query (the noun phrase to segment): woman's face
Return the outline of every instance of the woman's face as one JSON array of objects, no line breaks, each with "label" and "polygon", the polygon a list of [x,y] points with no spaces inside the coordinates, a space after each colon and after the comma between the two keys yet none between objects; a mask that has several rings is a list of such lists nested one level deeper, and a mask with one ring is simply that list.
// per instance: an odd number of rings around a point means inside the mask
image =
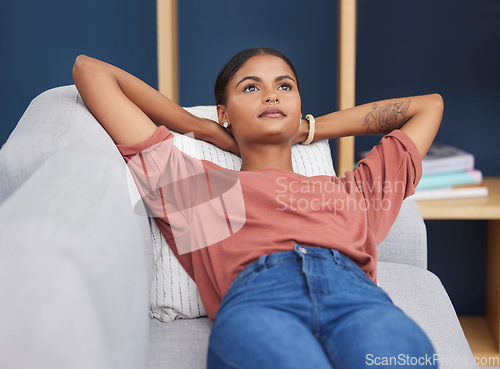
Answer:
[{"label": "woman's face", "polygon": [[290,142],[299,129],[301,114],[301,101],[294,73],[285,61],[278,57],[265,54],[259,54],[247,60],[231,80],[226,87],[227,104],[219,107],[219,118],[221,122],[227,121],[230,125],[231,132],[240,146],[242,144],[249,145],[253,143],[264,144],[277,144]]}]

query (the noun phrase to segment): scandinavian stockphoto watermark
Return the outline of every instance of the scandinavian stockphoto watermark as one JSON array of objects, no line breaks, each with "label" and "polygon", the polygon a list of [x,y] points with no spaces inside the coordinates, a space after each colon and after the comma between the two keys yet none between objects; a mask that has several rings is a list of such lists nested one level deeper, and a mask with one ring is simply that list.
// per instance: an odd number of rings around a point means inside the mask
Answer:
[{"label": "scandinavian stockphoto watermark", "polygon": [[[138,199],[133,200],[136,213],[151,217],[164,219],[169,226],[179,254],[184,254],[210,246],[227,238],[241,229],[246,222],[245,203],[241,184],[237,172],[219,169],[195,160],[185,160],[183,153],[173,150],[173,137],[145,149],[128,160],[127,164],[135,183],[134,189],[138,189]],[[275,210],[280,211],[292,210],[301,212],[320,211],[329,211],[334,213],[341,211],[366,210],[370,209],[386,211],[390,209],[391,201],[383,196],[379,197],[348,196],[356,191],[375,193],[404,192],[406,184],[402,182],[388,182],[358,183],[344,182],[333,176],[331,181],[323,181],[305,177],[304,180],[292,180],[285,176],[276,178],[275,195]],[[196,154],[191,156],[200,157]]]},{"label": "scandinavian stockphoto watermark", "polygon": [[[127,164],[139,192],[139,198],[135,204],[136,213],[147,216],[163,218],[169,225],[179,254],[183,254],[204,248],[228,238],[242,228],[246,221],[245,207],[241,185],[237,173],[226,170],[212,169],[205,167],[202,161],[183,160],[182,154],[173,157],[172,151],[173,139],[169,138],[144,150],[130,159]],[[148,208],[141,207],[143,203]]]},{"label": "scandinavian stockphoto watermark", "polygon": [[[406,190],[406,181],[372,181],[342,182],[339,178],[332,177],[332,180],[318,179],[307,178],[303,180],[290,180],[286,177],[278,177],[276,180],[277,187],[276,194],[276,210],[283,211],[329,211],[335,213],[345,211],[369,210],[382,211],[387,211],[391,209],[391,199],[384,195],[392,193],[397,193],[404,194]],[[379,194],[374,196],[352,196],[352,194],[362,192],[366,194]]]}]

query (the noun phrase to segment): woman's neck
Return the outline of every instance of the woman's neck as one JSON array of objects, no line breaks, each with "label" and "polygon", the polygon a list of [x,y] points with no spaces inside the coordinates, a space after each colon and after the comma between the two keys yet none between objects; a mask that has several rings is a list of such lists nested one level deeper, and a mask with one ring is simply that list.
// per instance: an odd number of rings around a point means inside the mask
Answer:
[{"label": "woman's neck", "polygon": [[242,162],[241,171],[248,171],[269,168],[276,168],[293,171],[291,152],[291,145],[282,145],[271,144],[269,145],[260,145],[252,147],[247,147],[241,152]]}]

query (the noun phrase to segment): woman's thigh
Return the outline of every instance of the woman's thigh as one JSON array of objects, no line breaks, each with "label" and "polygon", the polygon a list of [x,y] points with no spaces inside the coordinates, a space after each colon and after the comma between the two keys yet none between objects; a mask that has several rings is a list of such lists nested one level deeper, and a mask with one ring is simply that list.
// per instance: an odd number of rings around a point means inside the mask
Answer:
[{"label": "woman's thigh", "polygon": [[362,271],[350,261],[346,261],[344,268],[345,273],[338,273],[336,280],[336,291],[330,296],[325,297],[320,304],[320,339],[327,354],[331,361],[337,369],[362,368],[393,368],[408,367],[431,368],[435,367],[433,360],[435,351],[429,339],[419,326],[394,304],[387,294],[366,277]]},{"label": "woman's thigh", "polygon": [[254,368],[259,369],[274,368],[300,369],[309,368],[332,368],[324,351],[311,330],[311,304],[307,292],[307,286],[302,270],[300,259],[294,256],[285,255],[286,261],[267,266],[264,262],[251,270],[246,270],[234,283],[224,298],[213,325],[209,343],[208,362],[208,369],[237,368]]},{"label": "woman's thigh", "polygon": [[211,333],[208,354],[208,369],[242,368],[269,369],[283,368],[294,369],[314,368],[319,369],[332,369],[331,365],[321,345],[313,335],[310,328],[298,318],[285,311],[269,307],[253,305],[241,309],[231,309],[216,319]]},{"label": "woman's thigh", "polygon": [[406,367],[435,368],[434,357],[434,350],[428,338],[417,324],[398,309],[387,308],[383,309],[369,308],[365,309],[359,309],[331,325],[322,326],[322,343],[328,356],[337,369],[362,368],[395,368]]}]

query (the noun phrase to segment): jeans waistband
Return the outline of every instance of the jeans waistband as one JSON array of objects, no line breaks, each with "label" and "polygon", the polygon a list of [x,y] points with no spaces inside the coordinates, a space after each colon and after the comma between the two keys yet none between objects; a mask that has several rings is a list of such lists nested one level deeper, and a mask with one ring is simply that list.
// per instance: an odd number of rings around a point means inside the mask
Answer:
[{"label": "jeans waistband", "polygon": [[259,259],[245,267],[232,282],[231,288],[237,288],[241,281],[245,280],[248,276],[252,274],[279,264],[290,262],[301,262],[304,257],[317,257],[331,260],[337,264],[337,265],[344,266],[345,264],[342,259],[345,258],[339,251],[325,248],[304,246],[299,244],[295,244],[293,250],[277,252],[259,257]]},{"label": "jeans waistband", "polygon": [[359,273],[365,274],[354,262],[337,250],[318,247],[303,246],[299,244],[295,244],[293,250],[287,251],[283,251],[261,256],[259,259],[244,268],[233,281],[230,287],[230,290],[238,288],[241,282],[245,281],[250,276],[263,270],[268,269],[276,265],[293,262],[301,264],[304,259],[313,258],[318,258],[326,260],[331,260],[334,264],[345,270],[359,269]]},{"label": "jeans waistband", "polygon": [[264,267],[268,268],[284,262],[297,261],[307,256],[329,259],[340,265],[344,265],[344,260],[345,256],[341,254],[338,250],[316,247],[304,246],[297,243],[294,246],[293,250],[289,251],[278,252],[261,256],[257,261],[253,263],[258,268]]}]

